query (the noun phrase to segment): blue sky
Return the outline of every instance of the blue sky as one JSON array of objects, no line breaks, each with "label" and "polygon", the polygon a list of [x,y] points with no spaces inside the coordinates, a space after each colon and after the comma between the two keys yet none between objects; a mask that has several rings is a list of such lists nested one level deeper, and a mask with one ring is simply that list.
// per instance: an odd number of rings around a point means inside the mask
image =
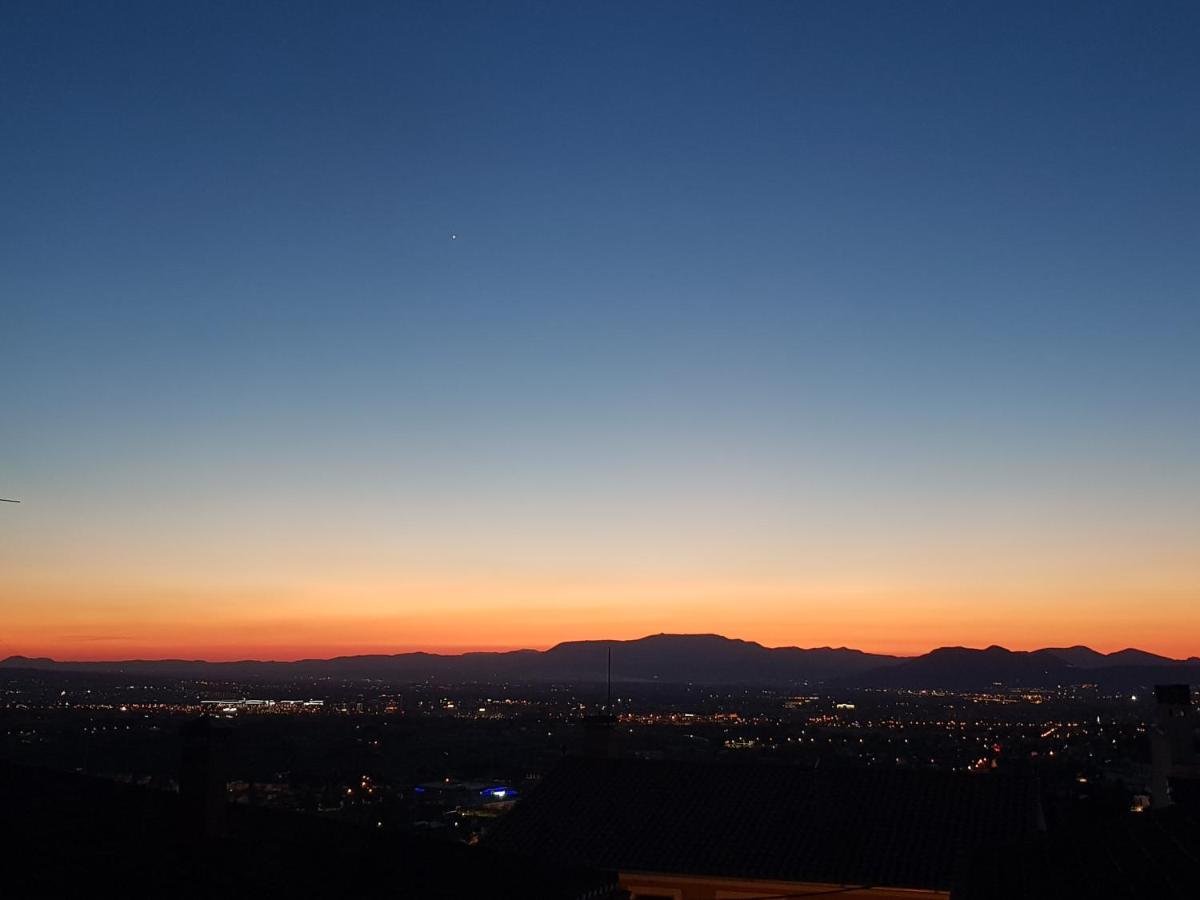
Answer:
[{"label": "blue sky", "polygon": [[[76,582],[182,583],[247,566],[286,594],[297,580],[416,566],[436,573],[571,569],[579,580],[624,573],[752,579],[757,571],[799,586],[864,570],[907,597],[953,557],[987,560],[968,585],[1066,583],[1079,595],[1110,562],[1134,574],[1167,565],[1176,597],[1200,589],[1197,516],[1200,359],[1200,7],[1178,3],[90,4],[4,3],[0,7],[0,331],[0,488],[27,501],[1,532],[12,597],[61,597],[73,616],[93,603]],[[294,575],[277,548],[346,546],[319,571]],[[768,607],[747,626],[782,635]],[[1038,558],[1047,545],[1059,550],[1052,578]],[[195,558],[197,534],[215,549]]]}]

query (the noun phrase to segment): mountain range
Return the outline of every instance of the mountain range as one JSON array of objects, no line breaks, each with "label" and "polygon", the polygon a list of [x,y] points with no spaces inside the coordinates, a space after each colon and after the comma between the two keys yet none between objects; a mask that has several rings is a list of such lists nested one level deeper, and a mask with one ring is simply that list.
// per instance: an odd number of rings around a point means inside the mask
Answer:
[{"label": "mountain range", "polygon": [[139,674],[190,678],[287,680],[301,678],[379,679],[397,681],[460,681],[599,682],[605,680],[609,650],[612,654],[614,682],[778,685],[818,682],[863,688],[974,690],[993,686],[1040,687],[1091,683],[1107,689],[1129,689],[1166,681],[1200,683],[1200,657],[1178,660],[1131,648],[1106,654],[1081,646],[1015,652],[995,645],[984,649],[944,647],[916,657],[895,657],[846,648],[766,647],[758,643],[709,634],[691,635],[657,634],[634,640],[565,641],[545,651],[523,650],[445,655],[419,652],[384,655],[363,655],[281,662],[269,661],[138,660],[103,662],[72,662],[14,656],[0,662],[0,668]]}]

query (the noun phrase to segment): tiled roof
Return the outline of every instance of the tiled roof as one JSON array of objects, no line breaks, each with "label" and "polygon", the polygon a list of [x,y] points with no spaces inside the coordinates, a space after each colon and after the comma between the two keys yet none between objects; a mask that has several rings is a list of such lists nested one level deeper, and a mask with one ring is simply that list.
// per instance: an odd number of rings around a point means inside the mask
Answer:
[{"label": "tiled roof", "polygon": [[948,889],[965,858],[980,844],[1033,833],[1041,819],[1034,782],[997,776],[875,769],[801,769],[796,767],[578,758],[565,760],[497,826],[487,843],[492,848],[526,853],[550,860],[618,870],[821,883]]},{"label": "tiled roof", "polygon": [[1194,810],[1175,806],[1161,811],[1126,815],[1082,828],[1073,828],[981,850],[972,862],[967,876],[951,895],[956,900],[1058,900],[1062,898],[1121,898],[1125,900],[1195,900],[1200,897],[1200,820]]}]

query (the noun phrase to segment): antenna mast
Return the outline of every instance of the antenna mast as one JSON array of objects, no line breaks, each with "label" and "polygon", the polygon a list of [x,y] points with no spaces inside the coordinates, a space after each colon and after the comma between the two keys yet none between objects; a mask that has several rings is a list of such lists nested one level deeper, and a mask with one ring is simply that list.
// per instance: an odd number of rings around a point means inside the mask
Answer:
[{"label": "antenna mast", "polygon": [[612,710],[612,649],[610,645],[607,651],[607,694],[606,711],[611,714]]}]

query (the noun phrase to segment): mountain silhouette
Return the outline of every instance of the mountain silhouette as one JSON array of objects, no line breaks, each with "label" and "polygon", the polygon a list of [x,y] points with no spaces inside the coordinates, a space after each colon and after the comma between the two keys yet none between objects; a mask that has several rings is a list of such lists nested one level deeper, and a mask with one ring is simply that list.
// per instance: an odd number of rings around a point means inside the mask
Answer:
[{"label": "mountain silhouette", "polygon": [[982,650],[960,647],[942,647],[916,658],[905,660],[886,672],[875,670],[852,681],[859,686],[917,689],[941,689],[965,690],[985,688],[995,685],[1015,687],[1039,687],[1071,682],[1079,669],[1069,664],[1051,651],[1043,650],[1027,652],[1010,650],[994,645]]},{"label": "mountain silhouette", "polygon": [[944,647],[886,668],[878,669],[842,680],[846,686],[904,689],[987,690],[998,686],[1014,688],[1049,688],[1060,686],[1092,684],[1103,689],[1123,691],[1169,681],[1200,682],[1200,666],[1193,661],[1179,661],[1137,650],[1126,650],[1104,655],[1087,647],[1054,648],[1031,651],[1013,651],[995,645],[981,650],[959,647]]},{"label": "mountain silhouette", "polygon": [[1169,664],[1177,661],[1166,657],[1133,648],[1128,648],[1108,654],[1103,654],[1084,646],[1077,645],[1069,648],[1048,648],[1041,652],[1054,655],[1075,668],[1099,668],[1117,665],[1156,665]]},{"label": "mountain silhouette", "polygon": [[0,662],[0,667],[72,671],[144,673],[181,677],[262,678],[329,677],[410,680],[601,682],[606,678],[608,650],[613,650],[613,680],[631,682],[738,684],[770,684],[826,680],[854,675],[898,662],[898,658],[845,648],[766,648],[762,644],[714,635],[682,635],[660,634],[633,640],[566,641],[544,651],[475,652],[447,655],[419,652],[390,655],[363,655],[285,662],[259,661],[209,662],[201,660],[134,660],[114,662],[70,662],[12,657]]},{"label": "mountain silhouette", "polygon": [[784,685],[819,681],[846,687],[971,690],[1000,686],[1039,687],[1093,683],[1105,688],[1124,689],[1168,680],[1200,682],[1200,659],[1175,660],[1131,648],[1106,655],[1082,646],[1016,652],[995,645],[984,649],[945,646],[918,657],[902,658],[846,648],[766,647],[759,643],[709,634],[657,634],[633,640],[595,640],[563,642],[545,651],[523,650],[446,655],[421,652],[346,656],[288,662],[247,660],[228,662],[171,659],[104,662],[67,662],[17,656],[0,661],[0,668],[98,672],[253,680],[310,678],[381,679],[397,681],[500,682],[504,681],[595,683],[605,680],[608,651],[612,651],[614,681],[631,683]]}]

